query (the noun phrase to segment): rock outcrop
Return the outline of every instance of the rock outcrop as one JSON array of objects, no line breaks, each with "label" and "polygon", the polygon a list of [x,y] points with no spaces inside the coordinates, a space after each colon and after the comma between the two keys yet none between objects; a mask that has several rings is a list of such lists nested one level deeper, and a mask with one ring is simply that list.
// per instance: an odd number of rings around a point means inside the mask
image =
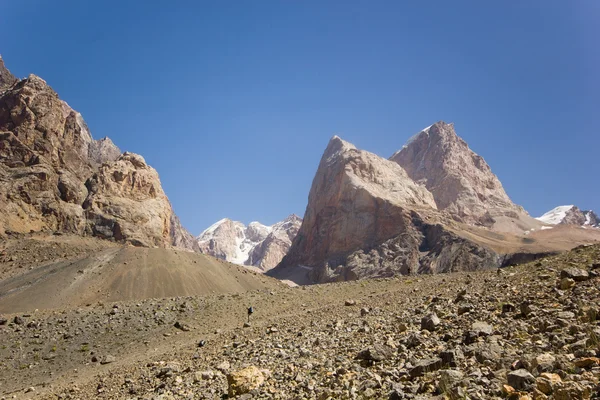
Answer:
[{"label": "rock outcrop", "polygon": [[404,147],[389,158],[404,168],[411,179],[426,186],[433,195],[438,209],[447,211],[457,221],[488,227],[498,231],[521,232],[532,228],[539,227],[539,223],[528,215],[523,208],[513,203],[504,190],[502,184],[482,157],[473,152],[464,140],[456,134],[453,125],[440,121],[423,130],[411,138]]},{"label": "rock outcrop", "polygon": [[114,144],[110,138],[105,137],[99,140],[95,140],[91,142],[88,151],[89,160],[99,165],[103,164],[103,163],[117,160],[121,154],[120,149]]},{"label": "rock outcrop", "polygon": [[53,232],[67,232],[98,237],[145,246],[181,246],[197,250],[197,246],[189,233],[182,228],[162,188],[157,172],[145,163],[141,156],[130,153],[122,154],[110,139],[94,140],[82,116],[61,99],[44,80],[34,75],[20,81],[11,83],[4,66],[0,64],[1,83],[8,89],[0,94],[0,206],[4,212],[0,215],[0,236],[7,231],[18,232],[42,231]]},{"label": "rock outcrop", "polygon": [[600,228],[600,218],[592,210],[582,210],[573,205],[568,205],[566,206],[559,206],[549,211],[537,219],[542,222],[551,225],[574,225],[578,226]]},{"label": "rock outcrop", "polygon": [[252,222],[247,226],[238,221],[233,221],[227,218],[221,220],[214,224],[199,235],[197,241],[201,252],[236,264],[256,267],[263,271],[267,271],[276,266],[287,252],[299,229],[302,219],[295,215],[291,215],[282,221],[271,226],[266,226],[257,222]]},{"label": "rock outcrop", "polygon": [[12,75],[8,69],[7,69],[1,56],[0,57],[0,92],[2,92],[13,86],[18,80],[15,76]]},{"label": "rock outcrop", "polygon": [[304,220],[289,252],[279,265],[268,274],[284,279],[297,274],[299,268],[308,271],[309,282],[323,282],[416,273],[425,273],[474,269],[497,266],[498,259],[494,252],[461,237],[445,228],[443,223],[451,218],[438,211],[432,194],[424,187],[412,181],[402,167],[396,163],[358,149],[337,137],[332,138],[322,158],[311,188]]}]

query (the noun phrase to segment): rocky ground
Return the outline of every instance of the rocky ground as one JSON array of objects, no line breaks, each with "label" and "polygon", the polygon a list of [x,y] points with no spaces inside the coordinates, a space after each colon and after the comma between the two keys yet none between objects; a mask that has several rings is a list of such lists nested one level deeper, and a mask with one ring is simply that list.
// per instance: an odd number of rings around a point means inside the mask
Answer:
[{"label": "rocky ground", "polygon": [[[466,399],[576,399],[599,398],[600,357],[600,246],[590,246],[528,264],[500,270],[351,282],[293,288],[261,289],[240,294],[96,304],[74,309],[31,312],[27,314],[5,314],[0,320],[0,398],[93,399],[219,399],[231,397],[243,399],[390,399],[431,398]],[[250,324],[245,324],[249,305],[255,307]]]}]

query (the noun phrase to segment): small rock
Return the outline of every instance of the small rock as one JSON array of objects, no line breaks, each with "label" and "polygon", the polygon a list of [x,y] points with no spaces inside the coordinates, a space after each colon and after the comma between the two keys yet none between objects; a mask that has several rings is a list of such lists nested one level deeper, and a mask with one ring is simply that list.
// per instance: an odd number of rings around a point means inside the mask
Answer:
[{"label": "small rock", "polygon": [[519,370],[512,371],[507,374],[507,378],[508,384],[512,387],[517,390],[527,390],[525,391],[531,390],[534,384],[535,384],[535,380],[534,376],[525,369],[517,369]]},{"label": "small rock", "polygon": [[559,286],[561,290],[567,290],[571,288],[575,285],[575,281],[573,279],[569,278],[564,278],[560,280],[560,282]]},{"label": "small rock", "polygon": [[428,372],[439,370],[442,366],[442,359],[435,357],[437,358],[430,358],[421,360],[417,362],[413,368],[409,372],[411,377],[414,378],[421,376]]},{"label": "small rock", "polygon": [[459,305],[457,312],[458,312],[458,315],[460,315],[473,311],[475,307],[471,304],[470,303],[467,303]]},{"label": "small rock", "polygon": [[549,372],[553,371],[556,359],[551,353],[545,353],[540,355],[536,356],[532,363],[533,368],[536,368],[538,372]]},{"label": "small rock", "polygon": [[228,390],[229,396],[235,396],[247,393],[261,386],[265,380],[263,373],[255,366],[250,366],[241,370],[227,374]]},{"label": "small rock", "polygon": [[358,354],[356,358],[369,361],[382,361],[387,359],[392,356],[392,350],[387,346],[379,344],[374,344],[374,345],[362,351]]},{"label": "small rock", "polygon": [[502,313],[505,313],[514,312],[516,309],[514,305],[510,303],[504,303],[502,306]]},{"label": "small rock", "polygon": [[585,358],[581,358],[573,361],[573,364],[578,367],[583,368],[588,368],[599,365],[600,363],[600,359],[595,357],[587,357]]},{"label": "small rock", "polygon": [[453,370],[448,369],[444,370],[440,370],[440,378],[443,382],[447,384],[450,383],[455,383],[461,381],[464,377],[464,373],[460,371],[456,370]]},{"label": "small rock", "polygon": [[197,383],[204,380],[210,380],[214,379],[214,372],[212,371],[198,371],[194,373],[194,382]]},{"label": "small rock", "polygon": [[578,383],[570,381],[571,382],[563,382],[561,386],[556,387],[553,393],[554,399],[559,400],[589,399],[591,394],[591,390],[587,387],[583,386]]},{"label": "small rock", "polygon": [[24,324],[24,320],[23,318],[19,316],[15,316],[13,320],[14,323],[18,325],[20,325]]},{"label": "small rock", "polygon": [[112,363],[116,361],[116,357],[113,356],[109,354],[107,354],[101,359],[100,363],[103,364],[107,364]]},{"label": "small rock", "polygon": [[436,314],[433,313],[426,316],[421,319],[421,329],[427,330],[432,332],[435,331],[440,324],[441,322],[439,318],[438,318]]},{"label": "small rock", "polygon": [[558,312],[557,318],[568,320],[573,319],[575,316],[576,315],[572,312],[568,311]]},{"label": "small rock", "polygon": [[350,300],[350,299],[345,301],[345,306],[353,306],[357,303],[356,302],[355,300]]},{"label": "small rock", "polygon": [[560,276],[562,278],[568,278],[572,279],[577,282],[584,281],[589,279],[589,273],[585,270],[577,268],[566,268],[561,271]]},{"label": "small rock", "polygon": [[472,331],[477,333],[479,337],[480,336],[488,336],[492,334],[493,332],[493,327],[489,324],[486,323],[482,321],[477,321],[472,324]]},{"label": "small rock", "polygon": [[189,326],[185,324],[180,322],[181,321],[176,321],[174,325],[174,327],[183,331],[190,331],[190,327]]},{"label": "small rock", "polygon": [[541,392],[547,395],[551,394],[556,386],[562,382],[561,378],[558,374],[550,373],[542,373],[536,380],[536,388]]},{"label": "small rock", "polygon": [[217,366],[216,367],[217,370],[223,372],[221,373],[226,373],[228,372],[230,368],[230,363],[226,360],[222,362]]},{"label": "small rock", "polygon": [[439,353],[441,360],[442,358],[442,363],[444,367],[456,367],[457,365],[458,358],[462,356],[462,352],[457,351],[453,350],[446,350]]}]

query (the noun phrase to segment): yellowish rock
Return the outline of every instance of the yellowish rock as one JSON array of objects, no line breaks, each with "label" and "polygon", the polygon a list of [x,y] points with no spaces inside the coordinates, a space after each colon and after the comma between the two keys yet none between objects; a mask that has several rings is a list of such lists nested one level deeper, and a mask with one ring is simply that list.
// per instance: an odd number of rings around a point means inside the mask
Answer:
[{"label": "yellowish rock", "polygon": [[241,370],[228,374],[227,378],[229,390],[229,396],[234,396],[247,393],[261,386],[266,379],[260,369],[255,366],[250,366]]}]

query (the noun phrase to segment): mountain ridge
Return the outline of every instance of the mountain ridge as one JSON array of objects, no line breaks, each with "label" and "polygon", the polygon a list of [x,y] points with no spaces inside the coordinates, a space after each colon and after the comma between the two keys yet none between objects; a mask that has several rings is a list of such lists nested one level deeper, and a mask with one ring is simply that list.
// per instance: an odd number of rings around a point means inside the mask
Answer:
[{"label": "mountain ridge", "polygon": [[574,225],[584,227],[600,228],[600,218],[593,210],[582,210],[573,205],[567,205],[565,206],[559,206],[547,212],[543,215],[537,218],[535,218],[544,223],[551,225],[557,225],[561,224]]},{"label": "mountain ridge", "polygon": [[283,220],[270,226],[263,225],[255,220],[246,226],[241,222],[225,218],[218,221],[202,232],[196,239],[201,252],[236,264],[254,267],[263,272],[269,270],[279,263],[289,248],[292,240],[295,236],[302,220],[296,214],[291,214]]},{"label": "mountain ridge", "polygon": [[[358,148],[337,136],[331,138],[322,156],[309,193],[307,207],[301,227],[288,253],[268,275],[305,284],[410,274],[444,272],[490,268],[526,261],[583,243],[591,243],[600,236],[569,230],[549,234],[542,230],[532,233],[545,224],[532,218],[506,195],[500,182],[482,158],[470,150],[465,142],[456,135],[453,126],[441,121],[416,134],[389,160]],[[453,186],[452,198],[444,198],[444,188]],[[441,155],[442,163],[434,161],[428,151]],[[418,176],[421,162],[426,172]],[[441,176],[436,176],[432,168],[437,168]],[[477,207],[470,214],[469,207],[473,204]]]}]

